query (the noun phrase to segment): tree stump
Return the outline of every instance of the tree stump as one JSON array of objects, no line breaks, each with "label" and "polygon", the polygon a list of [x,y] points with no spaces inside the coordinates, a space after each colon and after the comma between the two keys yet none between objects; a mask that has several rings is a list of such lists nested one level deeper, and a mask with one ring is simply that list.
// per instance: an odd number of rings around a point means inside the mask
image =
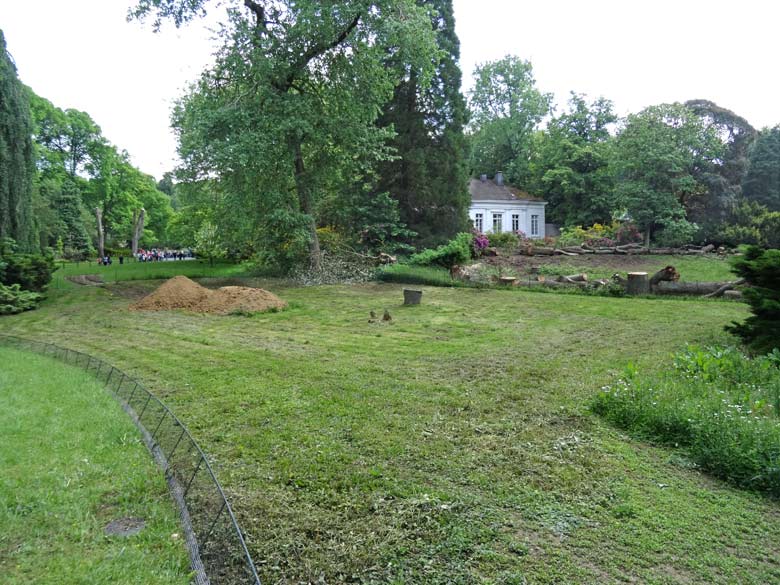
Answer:
[{"label": "tree stump", "polygon": [[626,295],[642,295],[649,294],[650,290],[650,286],[647,272],[631,272],[626,276],[628,276],[626,284]]},{"label": "tree stump", "polygon": [[422,290],[403,289],[404,299],[404,305],[419,305],[420,303],[423,292]]}]

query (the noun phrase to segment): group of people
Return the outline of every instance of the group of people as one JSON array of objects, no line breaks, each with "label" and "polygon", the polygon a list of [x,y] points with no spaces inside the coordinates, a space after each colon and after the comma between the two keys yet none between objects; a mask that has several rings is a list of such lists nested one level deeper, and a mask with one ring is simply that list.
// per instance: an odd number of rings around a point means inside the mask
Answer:
[{"label": "group of people", "polygon": [[191,249],[183,249],[175,250],[151,248],[153,249],[147,250],[139,249],[135,256],[137,261],[142,262],[153,262],[169,260],[183,260],[195,257]]}]

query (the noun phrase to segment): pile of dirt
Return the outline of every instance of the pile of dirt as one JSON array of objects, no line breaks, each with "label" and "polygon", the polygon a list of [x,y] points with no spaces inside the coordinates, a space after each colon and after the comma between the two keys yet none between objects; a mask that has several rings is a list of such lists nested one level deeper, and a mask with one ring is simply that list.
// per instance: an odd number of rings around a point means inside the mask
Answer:
[{"label": "pile of dirt", "polygon": [[285,308],[287,303],[275,295],[263,289],[235,286],[228,286],[212,291],[196,283],[184,276],[176,276],[166,282],[153,292],[130,306],[130,310],[160,310],[185,309],[196,312],[219,314],[227,314],[237,312],[257,312]]}]

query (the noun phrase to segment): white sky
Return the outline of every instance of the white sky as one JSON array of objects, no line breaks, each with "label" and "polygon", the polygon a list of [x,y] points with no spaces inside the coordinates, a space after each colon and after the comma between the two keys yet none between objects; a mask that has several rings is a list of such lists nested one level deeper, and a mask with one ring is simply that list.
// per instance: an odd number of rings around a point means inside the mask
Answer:
[{"label": "white sky", "polygon": [[[554,92],[559,104],[564,104],[570,90],[612,99],[621,115],[658,103],[703,98],[735,111],[757,127],[780,124],[780,47],[776,30],[780,17],[780,4],[772,0],[523,0],[454,0],[465,89],[469,89],[475,64],[513,54],[532,61],[539,89]],[[23,82],[62,109],[72,107],[89,113],[109,140],[130,153],[136,166],[158,178],[175,165],[175,139],[169,128],[169,114],[172,103],[210,60],[211,36],[204,24],[192,24],[179,31],[167,25],[160,34],[152,34],[150,25],[124,21],[130,0],[0,0],[0,25]]]}]

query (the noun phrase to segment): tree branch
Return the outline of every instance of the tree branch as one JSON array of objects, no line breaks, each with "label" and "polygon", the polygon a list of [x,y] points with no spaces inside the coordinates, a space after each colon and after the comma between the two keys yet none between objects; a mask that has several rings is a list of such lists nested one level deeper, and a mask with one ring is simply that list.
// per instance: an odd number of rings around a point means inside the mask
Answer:
[{"label": "tree branch", "polygon": [[[333,40],[327,43],[318,43],[313,45],[303,53],[300,57],[290,68],[287,75],[282,82],[274,85],[282,92],[289,90],[292,86],[298,73],[308,65],[312,60],[328,51],[337,47],[346,40],[349,35],[358,25],[362,16],[359,12],[340,34]],[[246,3],[252,0],[245,0]]]}]

